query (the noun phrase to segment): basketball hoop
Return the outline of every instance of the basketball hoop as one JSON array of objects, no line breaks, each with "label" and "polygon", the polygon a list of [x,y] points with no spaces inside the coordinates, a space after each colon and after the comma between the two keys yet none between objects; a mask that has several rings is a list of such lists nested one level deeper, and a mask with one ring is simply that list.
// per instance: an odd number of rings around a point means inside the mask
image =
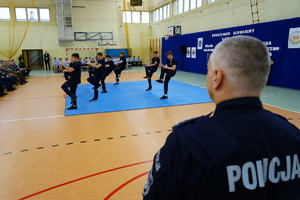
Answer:
[{"label": "basketball hoop", "polygon": [[111,43],[106,43],[106,46],[109,46],[110,44]]},{"label": "basketball hoop", "polygon": [[167,40],[168,40],[169,37],[172,37],[172,35],[164,35],[164,39]]}]

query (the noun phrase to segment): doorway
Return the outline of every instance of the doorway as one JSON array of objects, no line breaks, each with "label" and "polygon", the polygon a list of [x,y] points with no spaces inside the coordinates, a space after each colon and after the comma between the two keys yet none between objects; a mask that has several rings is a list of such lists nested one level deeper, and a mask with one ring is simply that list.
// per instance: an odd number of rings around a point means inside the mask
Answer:
[{"label": "doorway", "polygon": [[22,53],[24,58],[24,62],[25,66],[29,67],[32,70],[40,69],[44,69],[43,56],[43,50],[41,49],[35,49],[33,50],[22,50]]}]

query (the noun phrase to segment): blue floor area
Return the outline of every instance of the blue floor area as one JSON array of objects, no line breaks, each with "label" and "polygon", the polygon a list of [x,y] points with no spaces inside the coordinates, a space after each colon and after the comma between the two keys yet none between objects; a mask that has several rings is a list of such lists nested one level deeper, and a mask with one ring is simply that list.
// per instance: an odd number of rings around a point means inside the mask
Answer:
[{"label": "blue floor area", "polygon": [[[113,83],[106,83],[108,93],[100,93],[103,90],[100,88],[98,101],[94,102],[89,102],[89,100],[93,98],[93,86],[89,84],[83,84],[78,86],[77,93],[77,102],[78,110],[65,110],[65,116],[89,114],[120,111],[151,108],[183,105],[212,102],[206,89],[178,81],[172,79],[169,83],[169,99],[159,99],[163,94],[163,84],[152,81],[153,87],[152,91],[145,91],[148,87],[148,81],[143,81],[121,82],[120,85],[113,85]],[[66,104],[66,108],[70,106],[70,98],[67,96]]]}]

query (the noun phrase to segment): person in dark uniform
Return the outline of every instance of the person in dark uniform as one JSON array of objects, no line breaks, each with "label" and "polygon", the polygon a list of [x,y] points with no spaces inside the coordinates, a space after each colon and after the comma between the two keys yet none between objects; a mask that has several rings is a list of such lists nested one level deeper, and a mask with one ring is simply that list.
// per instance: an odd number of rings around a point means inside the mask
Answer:
[{"label": "person in dark uniform", "polygon": [[107,93],[105,81],[106,77],[113,71],[114,67],[114,62],[112,60],[110,55],[106,55],[105,58],[106,60],[104,73],[101,79],[102,88],[102,92],[100,93]]},{"label": "person in dark uniform", "polygon": [[158,56],[158,52],[156,51],[154,51],[152,60],[149,63],[145,64],[145,68],[146,76],[144,78],[148,79],[148,89],[145,90],[148,91],[152,90],[152,85],[151,81],[152,75],[156,72],[158,67],[160,64],[160,60]]},{"label": "person in dark uniform", "polygon": [[127,61],[126,63],[126,57],[124,56],[124,52],[120,52],[120,60],[115,64],[117,64],[114,70],[114,71],[116,75],[116,83],[113,85],[119,85],[119,80],[121,76],[121,72],[126,68]]},{"label": "person in dark uniform", "polygon": [[48,66],[50,71],[50,54],[46,51],[45,50],[44,59],[46,70],[48,69]]},{"label": "person in dark uniform", "polygon": [[15,78],[8,74],[7,75],[3,69],[3,67],[0,63],[0,81],[5,82],[5,85],[7,89],[7,91],[13,91],[17,89],[13,87],[13,86],[15,82]]},{"label": "person in dark uniform", "polygon": [[66,65],[62,62],[59,64],[65,68],[63,71],[65,72],[69,72],[70,73],[70,77],[61,87],[65,92],[71,99],[71,102],[72,106],[68,108],[68,110],[77,109],[77,99],[76,92],[78,84],[82,83],[81,82],[81,79],[82,65],[79,59],[79,54],[77,53],[73,53],[71,57],[71,62],[69,66]]},{"label": "person in dark uniform", "polygon": [[216,46],[209,60],[206,86],[210,96],[216,105],[214,114],[200,117],[183,122],[173,127],[173,131],[168,137],[165,144],[154,157],[153,165],[143,192],[144,200],[204,200],[208,199],[223,200],[300,200],[300,130],[290,123],[283,117],[263,109],[260,99],[261,91],[266,83],[270,67],[269,53],[265,45],[257,39],[247,36],[236,36],[223,41]]},{"label": "person in dark uniform", "polygon": [[93,85],[94,95],[93,99],[90,100],[90,102],[93,102],[98,100],[98,96],[99,94],[98,90],[101,86],[101,84],[99,84],[100,81],[103,77],[104,76],[105,60],[103,57],[103,55],[100,51],[98,54],[97,52],[97,60],[98,60],[97,64],[95,63],[90,63],[92,62],[86,63],[89,65],[93,67],[94,69],[94,75],[90,77],[87,78],[87,81]]},{"label": "person in dark uniform", "polygon": [[165,74],[164,87],[164,95],[159,99],[168,99],[168,84],[170,80],[173,76],[175,76],[177,70],[178,62],[173,56],[172,52],[170,51],[169,50],[166,54],[166,56],[168,59],[167,64],[165,65],[159,65],[164,69],[166,76]]}]

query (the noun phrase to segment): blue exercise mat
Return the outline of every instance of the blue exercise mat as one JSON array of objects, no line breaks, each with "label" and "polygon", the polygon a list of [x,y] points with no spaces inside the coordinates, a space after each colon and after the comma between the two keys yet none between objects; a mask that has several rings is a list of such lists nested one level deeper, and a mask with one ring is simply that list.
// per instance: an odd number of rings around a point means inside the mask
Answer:
[{"label": "blue exercise mat", "polygon": [[[107,93],[100,93],[102,88],[99,89],[99,97],[97,102],[89,102],[89,100],[93,98],[93,89],[91,84],[82,84],[78,86],[77,93],[77,103],[78,109],[74,110],[65,110],[65,116],[99,113],[120,111],[161,107],[175,106],[182,105],[212,102],[206,89],[178,81],[174,80],[170,80],[169,85],[169,92],[168,99],[159,99],[163,94],[163,84],[152,81],[152,91],[145,91],[148,87],[148,83],[146,79],[145,81],[122,82],[118,85],[112,85],[115,83],[106,83]],[[70,98],[67,96],[66,103],[66,108],[70,106]]]}]

